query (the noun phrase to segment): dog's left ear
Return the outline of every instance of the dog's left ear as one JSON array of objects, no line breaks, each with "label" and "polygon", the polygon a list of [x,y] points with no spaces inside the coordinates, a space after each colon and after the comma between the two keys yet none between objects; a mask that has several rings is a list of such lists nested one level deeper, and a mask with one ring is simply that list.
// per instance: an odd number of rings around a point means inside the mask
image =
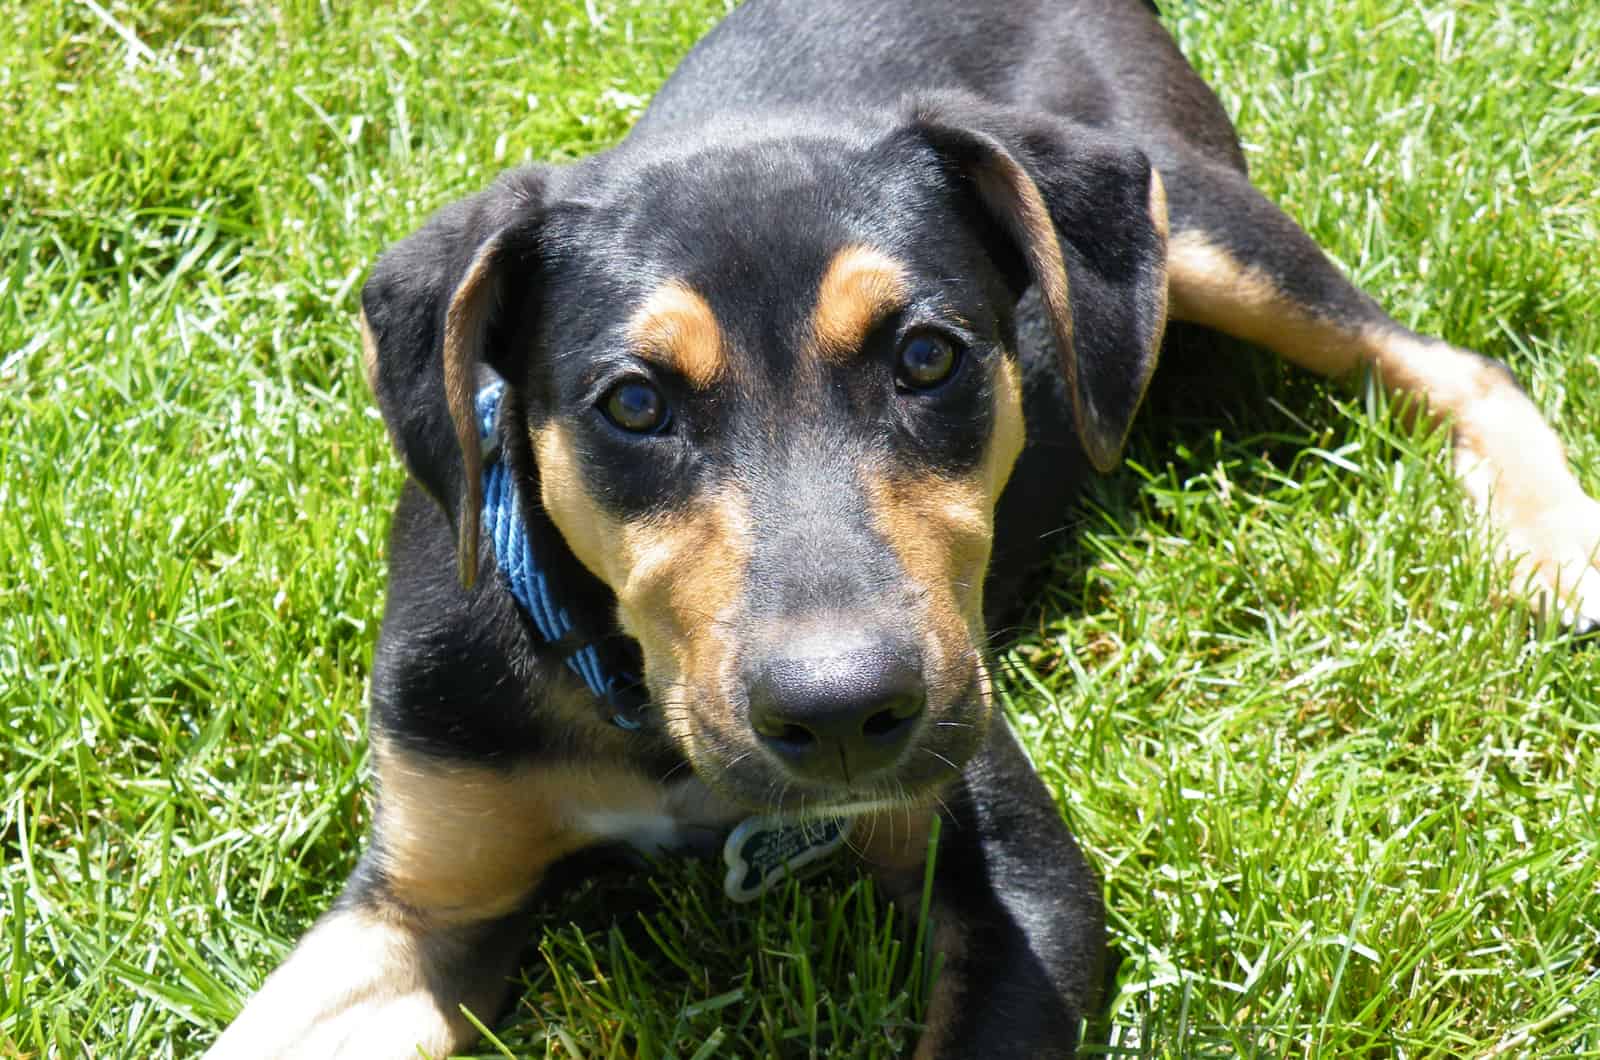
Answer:
[{"label": "dog's left ear", "polygon": [[482,499],[482,457],[475,399],[482,365],[514,383],[523,380],[529,351],[520,347],[536,311],[548,170],[533,168],[506,174],[487,190],[440,209],[421,230],[388,249],[377,262],[362,292],[362,337],[366,373],[395,445],[411,474],[445,512],[457,534],[457,561],[462,584],[470,588],[476,576]]},{"label": "dog's left ear", "polygon": [[907,131],[931,146],[974,201],[983,220],[1001,237],[990,244],[1017,297],[1030,285],[1037,286],[1054,334],[1081,441],[1093,466],[1102,472],[1114,469],[1156,361],[1167,317],[1167,211],[1162,179],[1143,153],[1127,143],[1052,115],[996,106],[963,96],[936,96],[913,101]]}]

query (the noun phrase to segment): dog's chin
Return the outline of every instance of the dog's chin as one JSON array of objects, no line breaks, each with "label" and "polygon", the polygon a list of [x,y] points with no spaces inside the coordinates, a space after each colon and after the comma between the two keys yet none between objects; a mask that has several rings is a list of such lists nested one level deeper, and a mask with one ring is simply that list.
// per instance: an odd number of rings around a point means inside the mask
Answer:
[{"label": "dog's chin", "polygon": [[865,814],[924,806],[934,801],[942,789],[959,774],[948,767],[943,778],[908,783],[893,774],[868,779],[854,785],[802,785],[774,771],[772,777],[746,784],[742,778],[730,784],[730,777],[706,778],[710,786],[749,812],[794,820],[860,816]]}]

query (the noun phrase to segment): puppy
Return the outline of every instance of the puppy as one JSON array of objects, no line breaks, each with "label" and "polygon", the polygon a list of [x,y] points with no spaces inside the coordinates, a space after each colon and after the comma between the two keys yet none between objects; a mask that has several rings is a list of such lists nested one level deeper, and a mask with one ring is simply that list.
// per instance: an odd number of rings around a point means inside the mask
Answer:
[{"label": "puppy", "polygon": [[916,900],[935,819],[943,826],[931,891],[942,964],[919,1057],[1070,1055],[1083,1017],[1098,1006],[1105,943],[1098,883],[1005,724],[993,724],[985,614],[1009,605],[1085,474],[1113,469],[1172,316],[1260,344],[1330,377],[1365,367],[1452,426],[1457,473],[1528,577],[1581,624],[1600,620],[1600,509],[1575,482],[1556,437],[1498,364],[1402,328],[1341,276],[1300,229],[1253,189],[1227,116],[1140,0],[749,0],[694,49],[623,144],[577,164],[520,169],[436,217],[381,257],[362,293],[365,369],[410,478],[393,519],[389,597],[372,673],[371,740],[377,806],[370,844],[341,896],[218,1042],[211,1055],[407,1057],[451,1052],[475,1038],[460,1006],[491,1019],[525,940],[521,917],[556,863],[603,843],[657,850],[726,839],[730,895],[744,899],[796,864],[844,845],[891,895]]}]

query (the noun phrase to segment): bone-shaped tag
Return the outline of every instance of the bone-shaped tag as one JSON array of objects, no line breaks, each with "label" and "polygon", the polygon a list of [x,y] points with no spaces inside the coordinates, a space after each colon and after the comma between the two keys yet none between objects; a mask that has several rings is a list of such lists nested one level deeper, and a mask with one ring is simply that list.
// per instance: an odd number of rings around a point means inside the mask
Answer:
[{"label": "bone-shaped tag", "polygon": [[848,836],[852,822],[851,818],[825,818],[803,821],[786,821],[772,816],[755,816],[746,819],[735,827],[724,844],[723,856],[727,869],[724,885],[726,894],[736,902],[749,902],[765,893],[778,881],[835,852]]}]

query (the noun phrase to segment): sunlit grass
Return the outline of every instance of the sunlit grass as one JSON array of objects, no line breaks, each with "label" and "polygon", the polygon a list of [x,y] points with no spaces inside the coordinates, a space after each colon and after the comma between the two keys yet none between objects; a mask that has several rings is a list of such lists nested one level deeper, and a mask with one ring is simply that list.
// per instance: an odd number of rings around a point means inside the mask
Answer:
[{"label": "sunlit grass", "polygon": [[[0,551],[0,1055],[196,1055],[337,891],[363,837],[363,687],[382,597],[384,527],[401,476],[359,375],[354,294],[375,253],[438,206],[521,160],[574,158],[615,142],[680,54],[722,10],[721,1],[415,5],[169,2],[133,5],[39,1],[0,9]],[[1105,1035],[1112,1049],[1140,1055],[1600,1056],[1600,659],[1506,604],[1484,535],[1450,483],[1437,439],[1409,433],[1364,392],[1328,390],[1248,352],[1209,348],[1166,366],[1122,471],[1099,484],[1006,665],[1003,695],[1041,771],[1105,879],[1113,942],[1124,957]],[[1404,322],[1509,360],[1537,403],[1555,417],[1586,485],[1600,491],[1600,195],[1600,8],[1590,3],[1166,2],[1169,24],[1238,119],[1255,177]],[[584,892],[538,921],[517,1005],[496,1034],[513,1055],[892,1055],[913,1038],[923,995],[909,929],[848,872],[737,910],[699,867],[671,866]]]}]

